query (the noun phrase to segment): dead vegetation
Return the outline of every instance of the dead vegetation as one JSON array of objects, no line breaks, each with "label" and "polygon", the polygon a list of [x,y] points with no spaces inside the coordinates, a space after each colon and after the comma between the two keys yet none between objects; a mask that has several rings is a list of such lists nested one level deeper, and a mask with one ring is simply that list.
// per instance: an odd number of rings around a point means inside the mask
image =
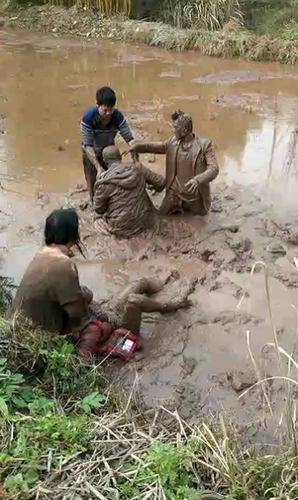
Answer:
[{"label": "dead vegetation", "polygon": [[20,9],[12,15],[11,10],[6,11],[5,24],[9,26],[17,26],[42,31],[48,31],[61,34],[73,34],[85,37],[96,38],[105,38],[135,43],[141,43],[170,50],[182,51],[187,50],[196,50],[205,55],[229,58],[235,57],[258,61],[276,61],[289,64],[296,64],[298,60],[298,41],[287,41],[287,40],[266,35],[258,36],[238,27],[237,23],[228,23],[222,30],[213,31],[194,29],[178,29],[162,23],[152,22],[142,22],[126,19],[120,16],[106,17],[92,11],[83,11],[75,7],[68,9],[52,6],[32,6],[26,9]]},{"label": "dead vegetation", "polygon": [[[296,440],[296,409],[291,397],[290,386],[297,385],[297,364],[295,360],[296,338],[292,354],[288,354],[280,347],[275,328],[270,292],[270,284],[266,266],[262,262],[254,265],[265,268],[265,286],[272,325],[273,341],[268,347],[276,351],[280,372],[275,378],[283,380],[286,392],[285,417],[289,434],[281,433],[278,439],[279,451],[273,453],[274,447],[247,445],[244,427],[237,427],[227,416],[210,414],[203,422],[199,414],[193,414],[190,422],[183,420],[175,409],[162,406],[155,409],[145,409],[135,396],[138,383],[137,373],[130,395],[115,393],[115,389],[104,380],[99,364],[80,364],[74,353],[74,347],[61,337],[50,336],[35,329],[29,324],[1,319],[0,384],[0,480],[3,486],[0,490],[3,499],[80,500],[98,498],[102,500],[126,499],[191,500],[199,499],[258,500],[285,500],[298,498],[298,462]],[[259,391],[264,410],[264,419],[275,411],[270,386],[263,378],[251,348],[248,331],[247,336],[248,351],[257,377],[257,383],[238,396],[243,399],[248,391]],[[282,358],[288,360],[285,369]]]}]

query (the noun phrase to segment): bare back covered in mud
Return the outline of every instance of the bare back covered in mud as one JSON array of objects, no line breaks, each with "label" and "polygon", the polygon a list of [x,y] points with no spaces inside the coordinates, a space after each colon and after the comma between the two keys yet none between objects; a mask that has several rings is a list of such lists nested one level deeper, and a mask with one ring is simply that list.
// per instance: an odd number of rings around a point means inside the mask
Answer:
[{"label": "bare back covered in mud", "polygon": [[[280,346],[291,354],[296,340],[296,313],[291,304],[298,307],[298,274],[293,260],[297,255],[298,230],[297,207],[297,68],[270,64],[202,57],[195,53],[178,54],[150,48],[81,40],[4,29],[0,34],[0,58],[5,71],[0,83],[0,139],[1,193],[0,200],[2,275],[11,276],[19,284],[26,268],[40,247],[44,219],[54,208],[67,205],[78,208],[82,224],[81,235],[87,250],[88,261],[75,257],[81,281],[94,291],[96,302],[105,304],[137,279],[174,268],[178,270],[182,278],[190,274],[198,279],[198,285],[190,297],[192,304],[188,309],[167,313],[144,313],[140,334],[144,342],[144,360],[121,366],[111,365],[111,376],[129,391],[134,383],[136,369],[140,376],[134,390],[147,406],[173,405],[183,417],[195,419],[205,413],[225,411],[240,423],[262,422],[253,438],[263,442],[270,439],[276,426],[274,419],[266,414],[266,428],[263,424],[263,395],[253,385],[258,380],[247,347],[247,332],[250,332],[250,347],[262,378],[280,373],[276,355],[267,344],[272,342],[272,326],[269,313],[262,265],[258,265],[252,278],[250,274],[255,261],[265,261],[270,283],[269,291],[275,329]],[[210,211],[206,217],[179,216],[173,221],[162,218],[158,233],[146,239],[139,236],[119,241],[110,236],[99,236],[94,224],[92,211],[88,207],[88,196],[81,186],[84,182],[78,145],[80,139],[79,120],[94,98],[94,91],[99,85],[99,78],[117,90],[119,108],[123,111],[138,141],[162,142],[171,135],[171,114],[179,108],[192,115],[198,134],[211,139],[221,172],[212,184]],[[279,417],[284,407],[282,382],[276,378],[267,385],[275,414]],[[156,173],[165,176],[164,157],[147,153],[141,159]],[[150,197],[157,208],[162,200],[162,193]],[[118,142],[122,152],[127,145]],[[294,390],[291,398],[296,402],[297,396]],[[240,399],[243,390],[248,390],[247,394]]]}]

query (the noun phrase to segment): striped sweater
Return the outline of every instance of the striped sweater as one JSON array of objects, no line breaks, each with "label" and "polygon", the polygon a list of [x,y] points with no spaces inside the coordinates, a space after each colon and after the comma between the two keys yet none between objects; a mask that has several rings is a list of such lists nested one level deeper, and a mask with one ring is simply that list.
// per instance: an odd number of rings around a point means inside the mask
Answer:
[{"label": "striped sweater", "polygon": [[119,110],[115,108],[111,116],[110,122],[105,126],[102,122],[97,107],[92,107],[84,113],[81,123],[82,141],[82,147],[83,153],[88,145],[94,148],[97,154],[101,152],[106,146],[114,145],[117,134],[119,131],[125,142],[129,142],[133,140],[133,136],[129,126],[124,116]]}]

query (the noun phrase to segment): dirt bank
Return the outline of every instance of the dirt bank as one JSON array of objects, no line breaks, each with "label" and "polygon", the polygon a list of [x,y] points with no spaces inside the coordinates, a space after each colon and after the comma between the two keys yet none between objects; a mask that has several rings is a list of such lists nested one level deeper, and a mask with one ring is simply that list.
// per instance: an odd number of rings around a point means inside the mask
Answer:
[{"label": "dirt bank", "polygon": [[206,55],[228,58],[236,57],[256,61],[275,61],[283,63],[296,64],[298,60],[298,42],[274,37],[266,35],[258,36],[231,24],[226,26],[223,30],[215,32],[176,28],[160,23],[127,20],[119,18],[105,18],[97,13],[79,10],[76,6],[68,9],[52,6],[32,6],[28,8],[11,7],[4,4],[0,9],[0,25],[8,27],[18,27],[30,29],[37,31],[45,31],[58,34],[75,35],[90,38],[114,40],[136,43],[143,43],[148,45],[177,51],[194,50]]}]

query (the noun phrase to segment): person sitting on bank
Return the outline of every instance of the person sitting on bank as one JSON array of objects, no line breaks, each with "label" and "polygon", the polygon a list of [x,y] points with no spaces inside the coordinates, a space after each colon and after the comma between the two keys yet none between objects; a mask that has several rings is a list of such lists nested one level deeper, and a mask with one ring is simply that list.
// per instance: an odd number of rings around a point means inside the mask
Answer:
[{"label": "person sitting on bank", "polygon": [[160,215],[168,215],[178,212],[188,211],[193,214],[203,216],[207,214],[210,208],[211,203],[210,188],[210,182],[216,178],[219,172],[218,166],[214,151],[210,140],[199,137],[193,133],[193,121],[191,116],[179,110],[172,115],[173,129],[174,135],[164,142],[140,143],[134,143],[129,150],[134,153],[143,153],[166,154],[166,193],[159,211]]},{"label": "person sitting on bank", "polygon": [[[171,284],[169,293],[163,288],[170,278],[169,274],[162,279],[152,278],[142,278],[134,282],[121,292],[118,298],[112,298],[105,303],[99,305],[92,301],[93,293],[86,287],[81,287],[77,267],[71,260],[72,254],[72,247],[75,246],[82,252],[79,233],[79,220],[76,211],[71,209],[60,209],[53,212],[47,217],[45,227],[45,245],[36,255],[28,267],[21,281],[13,303],[13,313],[20,316],[31,320],[34,325],[49,333],[66,335],[77,345],[79,354],[85,357],[93,354],[97,354],[98,350],[109,337],[114,329],[122,327],[138,336],[141,323],[142,312],[159,312],[164,313],[174,311],[187,305],[188,295],[192,292],[195,285],[193,277],[176,281],[176,286]],[[92,319],[97,319],[102,323],[95,332],[86,328]]]},{"label": "person sitting on bank", "polygon": [[46,219],[44,235],[45,245],[35,256],[25,272],[18,289],[13,304],[13,310],[20,312],[37,326],[48,332],[61,334],[77,332],[81,327],[82,323],[88,319],[88,306],[94,297],[91,291],[80,286],[77,267],[71,260],[73,246],[75,246],[83,253],[80,241],[78,216],[75,210],[69,209],[54,210]]},{"label": "person sitting on bank", "polygon": [[164,178],[160,175],[152,171],[139,163],[123,163],[119,149],[114,146],[109,146],[103,150],[103,158],[108,168],[107,172],[102,173],[98,178],[95,186],[94,209],[96,213],[101,216],[96,222],[97,227],[102,234],[111,234],[120,237],[129,238],[138,234],[147,229],[152,229],[156,221],[156,210],[146,190],[146,186],[152,186],[155,190],[159,192],[163,190],[166,183]]},{"label": "person sitting on bank", "polygon": [[106,170],[106,166],[103,160],[102,153],[103,149],[107,146],[115,144],[115,137],[119,131],[127,145],[132,146],[133,136],[129,126],[124,116],[119,110],[115,108],[116,102],[116,95],[113,89],[109,87],[102,87],[96,93],[96,106],[91,108],[84,113],[81,121],[82,143],[82,155],[84,171],[89,195],[91,202],[93,201],[94,191],[94,186],[96,181],[97,173],[102,170]]}]

